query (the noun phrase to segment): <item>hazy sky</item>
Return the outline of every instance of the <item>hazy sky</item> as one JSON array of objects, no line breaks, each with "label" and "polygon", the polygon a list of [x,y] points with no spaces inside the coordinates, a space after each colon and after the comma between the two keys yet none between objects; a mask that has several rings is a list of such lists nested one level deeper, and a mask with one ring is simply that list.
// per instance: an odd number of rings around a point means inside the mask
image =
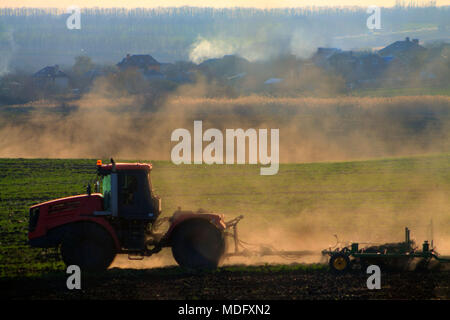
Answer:
[{"label": "hazy sky", "polygon": [[[147,8],[162,6],[181,6],[185,5],[194,6],[221,7],[232,7],[236,6],[247,7],[269,8],[276,7],[295,7],[310,6],[314,5],[319,6],[354,6],[352,5],[364,6],[375,5],[387,7],[395,4],[395,0],[223,0],[219,1],[215,0],[99,0],[95,1],[91,0],[1,0],[0,7],[52,7],[65,8],[74,5],[81,7],[124,7],[128,8],[139,7],[149,7]],[[450,5],[450,0],[437,0],[437,5]],[[426,2],[422,0],[418,2]],[[409,0],[404,1],[409,3]]]}]

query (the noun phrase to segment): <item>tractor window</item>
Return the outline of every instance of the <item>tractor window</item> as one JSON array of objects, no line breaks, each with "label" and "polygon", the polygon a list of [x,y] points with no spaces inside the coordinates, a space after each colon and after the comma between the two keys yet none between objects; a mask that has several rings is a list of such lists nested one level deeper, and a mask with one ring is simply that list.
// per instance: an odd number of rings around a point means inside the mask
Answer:
[{"label": "tractor window", "polygon": [[110,209],[111,189],[111,177],[112,176],[108,175],[104,177],[103,176],[102,184],[102,188],[104,200],[104,210],[107,211]]},{"label": "tractor window", "polygon": [[139,170],[130,171],[122,171],[118,177],[118,186],[119,184],[118,193],[118,203],[119,215],[126,218],[140,218],[150,219],[149,213],[153,213],[152,197],[149,188],[150,187],[148,182],[146,172]]},{"label": "tractor window", "polygon": [[137,177],[135,175],[129,174],[125,174],[122,182],[121,189],[122,190],[121,197],[121,203],[124,205],[134,205],[135,203],[135,194],[138,188],[137,189],[138,185]]}]

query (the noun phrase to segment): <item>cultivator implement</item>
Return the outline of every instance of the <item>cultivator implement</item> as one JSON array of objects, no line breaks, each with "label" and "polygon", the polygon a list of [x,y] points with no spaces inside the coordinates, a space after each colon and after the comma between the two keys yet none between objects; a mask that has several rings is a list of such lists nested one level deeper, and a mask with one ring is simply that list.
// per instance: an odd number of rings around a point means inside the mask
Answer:
[{"label": "cultivator implement", "polygon": [[431,246],[429,241],[424,241],[421,250],[416,246],[414,241],[410,237],[410,230],[405,227],[405,241],[398,243],[388,243],[380,245],[368,246],[360,248],[360,243],[351,243],[344,246],[339,246],[339,240],[335,248],[330,248],[322,251],[322,255],[329,257],[329,265],[331,270],[336,273],[343,273],[355,269],[366,270],[367,266],[372,265],[377,265],[385,269],[397,269],[404,270],[410,268],[414,260],[417,260],[415,264],[416,269],[427,269],[430,264],[434,261],[441,263],[450,263],[450,257],[440,256],[431,242]]},{"label": "cultivator implement", "polygon": [[[343,273],[355,269],[366,270],[369,265],[377,265],[385,270],[394,269],[405,269],[409,268],[414,260],[417,260],[415,264],[416,269],[426,269],[434,261],[441,263],[450,263],[450,257],[447,257],[439,255],[433,245],[434,242],[424,241],[420,250],[416,245],[414,241],[410,239],[410,230],[405,227],[405,241],[397,243],[387,243],[379,245],[370,245],[370,243],[342,243],[337,239],[335,247],[326,249],[321,252],[308,250],[296,251],[290,251],[278,250],[269,245],[257,245],[248,243],[243,241],[239,238],[237,225],[244,216],[240,216],[226,223],[225,235],[233,239],[234,246],[234,250],[225,254],[225,258],[240,257],[255,257],[276,256],[290,260],[296,260],[303,257],[321,255],[328,258],[329,265],[331,270],[336,273]],[[361,245],[367,245],[362,248]]]}]

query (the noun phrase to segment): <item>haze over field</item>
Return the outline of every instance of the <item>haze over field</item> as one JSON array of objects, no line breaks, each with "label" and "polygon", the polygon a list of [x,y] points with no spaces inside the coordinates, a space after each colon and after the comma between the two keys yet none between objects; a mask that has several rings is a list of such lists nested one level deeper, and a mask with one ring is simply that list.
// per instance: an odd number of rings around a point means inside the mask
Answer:
[{"label": "haze over field", "polygon": [[449,6],[403,7],[382,8],[381,29],[372,31],[367,28],[366,21],[369,16],[366,6],[345,8],[325,7],[273,8],[268,10],[230,7],[224,9],[200,7],[160,7],[141,9],[99,8],[81,9],[81,30],[69,30],[66,26],[67,14],[65,8],[41,9],[32,8],[0,9],[0,41],[1,47],[0,70],[35,72],[44,66],[57,64],[64,68],[72,64],[75,57],[81,55],[89,55],[96,64],[116,64],[127,54],[150,54],[160,62],[172,62],[180,60],[189,60],[197,63],[209,58],[219,58],[226,54],[237,54],[251,61],[271,59],[281,55],[292,54],[300,58],[307,58],[319,47],[335,47],[347,50],[370,50],[385,46],[392,42],[406,37],[417,38],[423,43],[449,39]]},{"label": "haze over field", "polygon": [[170,160],[171,148],[176,144],[170,142],[171,133],[178,128],[185,128],[193,132],[193,120],[202,120],[204,129],[217,128],[221,130],[243,128],[280,128],[280,162],[334,161],[445,152],[450,152],[450,96],[433,96],[382,98],[363,98],[351,97],[329,98],[272,98],[261,96],[241,97],[237,99],[193,97],[194,88],[186,86],[180,96],[174,95],[152,112],[140,111],[141,96],[111,96],[93,93],[74,103],[74,111],[67,112],[56,106],[41,106],[34,104],[20,108],[28,112],[23,115],[11,115],[0,119],[0,136],[5,137],[0,142],[0,157],[63,158],[80,158],[113,157]]},{"label": "haze over field", "polygon": [[[142,7],[146,8],[183,6],[214,7],[218,8],[229,7],[244,7],[267,8],[292,7],[315,6],[365,6],[374,5],[388,7],[396,4],[397,0],[285,0],[281,1],[277,0],[231,0],[219,2],[208,0],[192,0],[188,1],[184,0],[130,0],[126,1],[116,0],[78,0],[76,4],[81,7],[114,7],[137,8]],[[0,7],[51,7],[66,8],[74,4],[73,0],[21,0],[19,5],[18,1],[10,0],[4,0]],[[437,6],[450,5],[450,0],[435,0]]]}]

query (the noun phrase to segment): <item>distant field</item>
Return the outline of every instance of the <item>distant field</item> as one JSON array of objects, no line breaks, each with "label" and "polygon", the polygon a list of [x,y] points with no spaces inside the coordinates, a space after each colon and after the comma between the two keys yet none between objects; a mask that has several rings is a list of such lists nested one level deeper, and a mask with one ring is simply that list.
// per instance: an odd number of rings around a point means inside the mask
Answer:
[{"label": "distant field", "polygon": [[433,96],[435,95],[450,96],[450,87],[445,88],[425,87],[421,87],[419,88],[390,88],[368,89],[358,89],[349,94],[353,96],[366,97],[384,97],[407,96],[412,96],[429,95]]},{"label": "distant field", "polygon": [[[242,238],[274,244],[282,248],[292,245],[319,248],[332,242],[334,232],[347,239],[358,240],[366,239],[383,241],[402,240],[403,227],[407,225],[413,228],[413,235],[422,240],[426,235],[426,227],[432,218],[436,226],[436,237],[439,248],[447,249],[450,226],[449,200],[450,192],[450,153],[439,155],[354,162],[291,164],[281,165],[279,173],[274,176],[260,176],[258,166],[220,166],[194,165],[176,166],[168,162],[154,161],[153,184],[157,193],[162,196],[164,215],[170,215],[179,205],[184,209],[195,209],[202,208],[225,214],[228,219],[240,214],[246,215],[240,228]],[[38,249],[29,249],[26,243],[28,207],[33,204],[60,197],[84,193],[87,182],[95,177],[95,160],[50,159],[0,159],[0,273],[2,277],[34,275],[63,269],[62,263],[51,259]]]}]

